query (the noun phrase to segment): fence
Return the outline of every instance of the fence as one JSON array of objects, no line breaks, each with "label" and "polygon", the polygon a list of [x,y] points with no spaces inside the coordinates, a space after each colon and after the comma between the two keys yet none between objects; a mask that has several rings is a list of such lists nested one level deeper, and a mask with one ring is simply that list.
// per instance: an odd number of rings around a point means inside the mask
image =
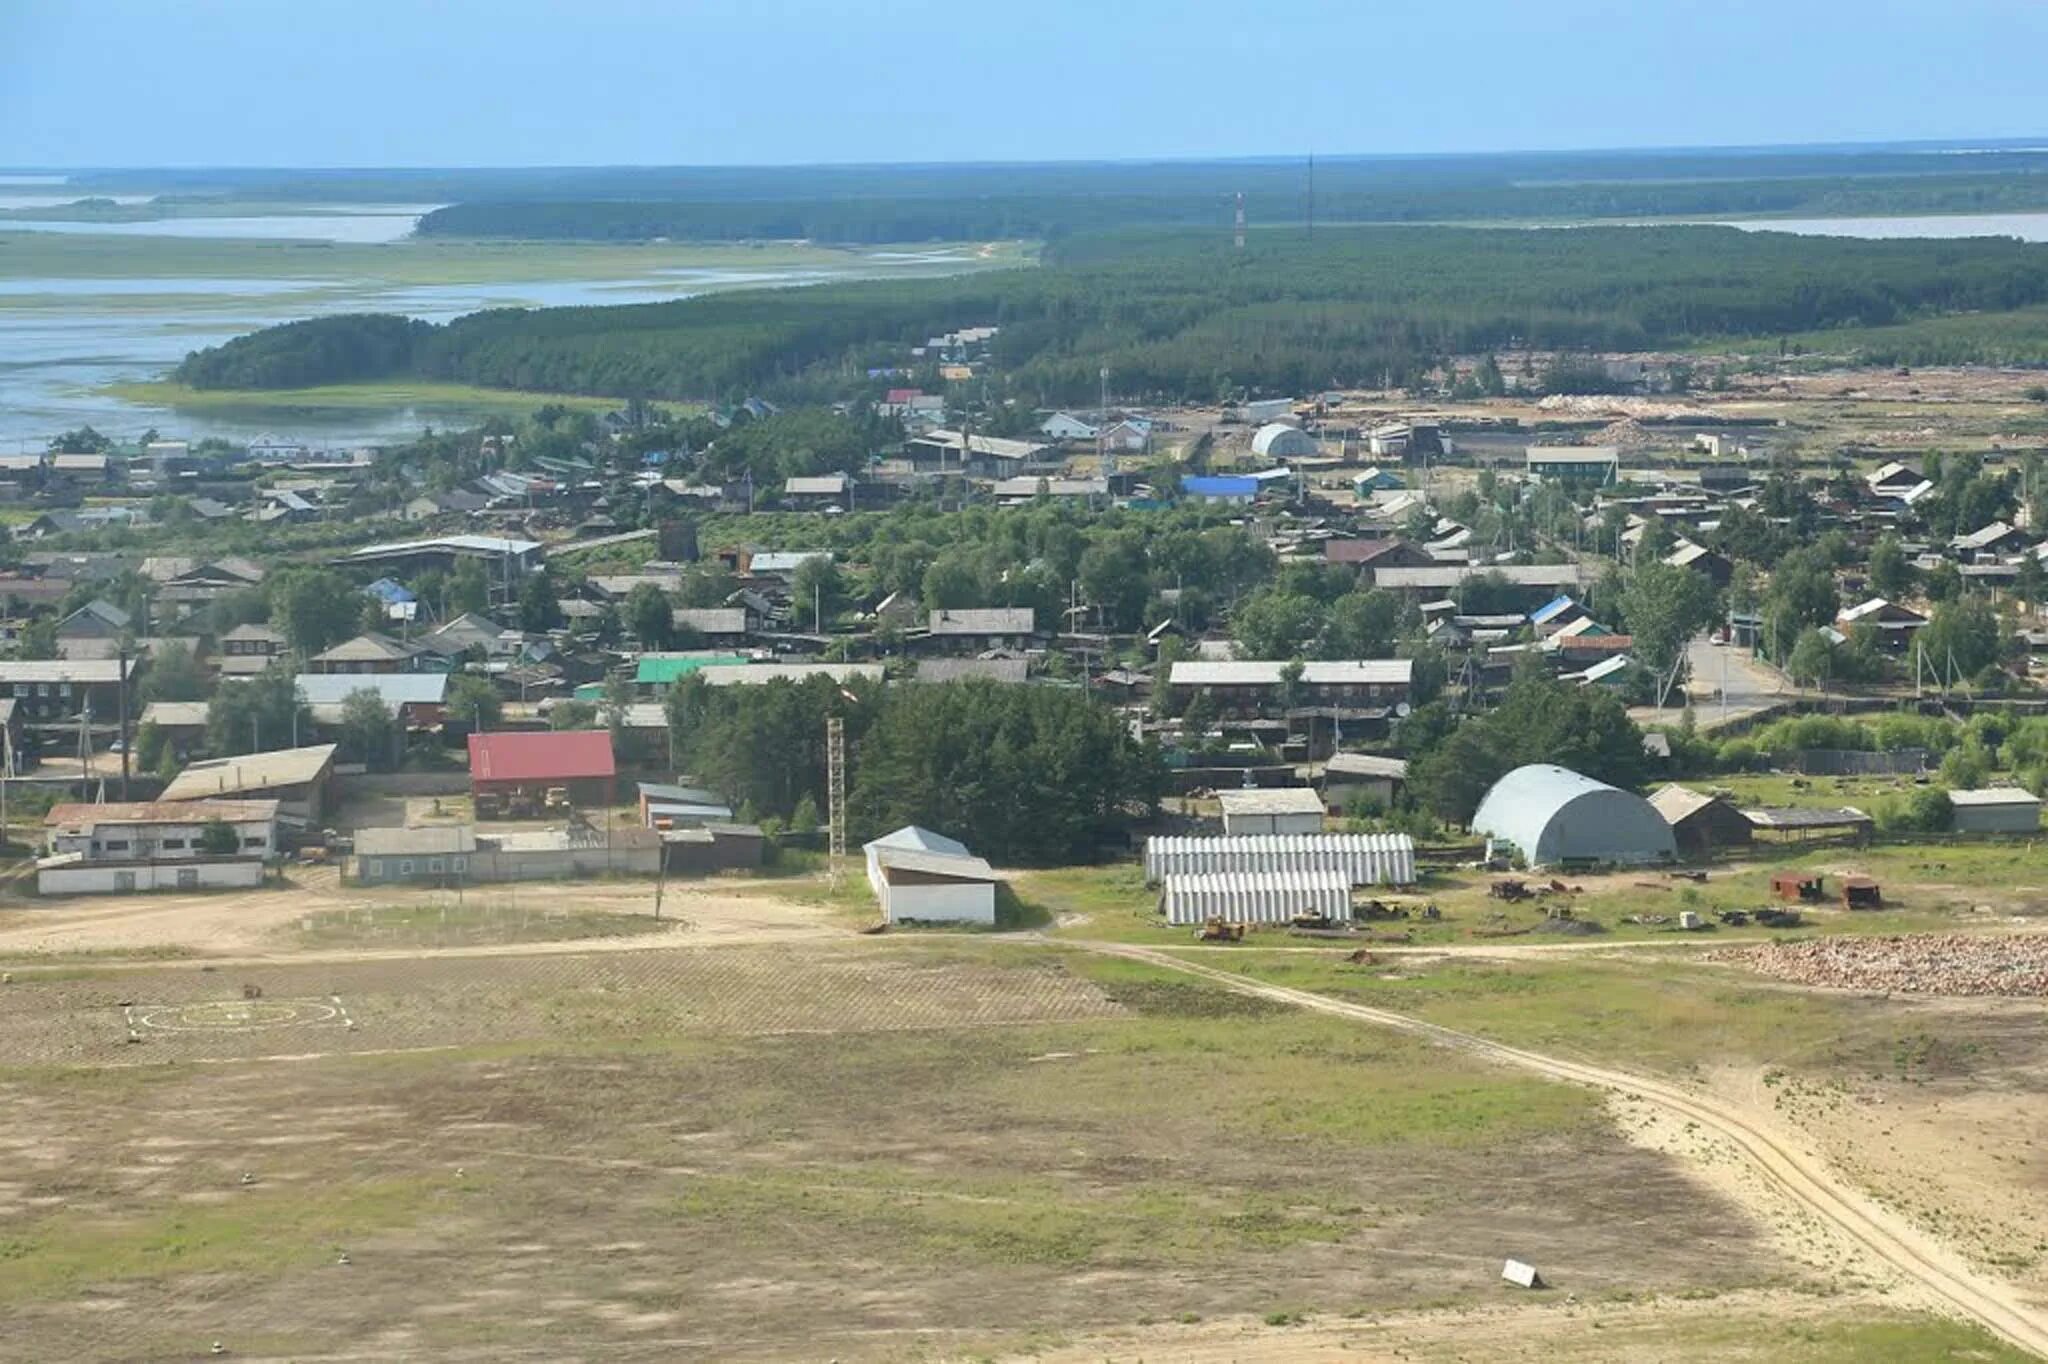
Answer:
[{"label": "fence", "polygon": [[1800,751],[1792,756],[1793,769],[1808,776],[1911,775],[1928,769],[1930,750],[1915,747],[1886,751],[1816,749]]}]

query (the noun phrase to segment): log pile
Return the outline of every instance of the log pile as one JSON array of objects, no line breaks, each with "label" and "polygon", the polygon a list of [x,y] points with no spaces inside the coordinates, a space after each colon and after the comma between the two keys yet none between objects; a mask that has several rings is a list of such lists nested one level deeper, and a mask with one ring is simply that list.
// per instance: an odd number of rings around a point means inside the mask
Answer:
[{"label": "log pile", "polygon": [[1709,958],[1743,965],[1774,978],[1822,987],[1892,993],[1969,996],[2048,997],[2048,935],[1995,936],[1929,935],[1876,937],[1840,936],[1718,949]]}]

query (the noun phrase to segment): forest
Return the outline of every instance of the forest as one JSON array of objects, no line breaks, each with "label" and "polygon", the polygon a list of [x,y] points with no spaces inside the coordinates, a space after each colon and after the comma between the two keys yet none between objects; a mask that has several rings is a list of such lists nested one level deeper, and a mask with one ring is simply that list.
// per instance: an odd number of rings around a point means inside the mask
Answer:
[{"label": "forest", "polygon": [[2005,239],[1863,241],[1699,227],[1533,230],[1365,228],[1255,234],[1243,252],[1216,234],[1161,230],[1079,235],[1049,251],[1043,267],[966,276],[726,293],[663,304],[479,312],[437,327],[357,314],[270,328],[187,357],[175,377],[198,388],[263,388],[408,375],[501,387],[651,399],[717,399],[750,392],[823,401],[879,389],[868,370],[907,362],[907,347],[938,331],[998,323],[992,370],[1000,396],[1035,405],[1087,400],[1107,364],[1127,399],[1210,400],[1247,390],[1285,393],[1418,378],[1447,356],[1518,343],[1546,349],[1627,350],[1674,346],[1706,338],[1775,336],[1883,326],[1969,312],[1999,313],[2048,302],[2048,247]]},{"label": "forest", "polygon": [[[417,229],[424,236],[545,240],[803,240],[846,245],[1003,239],[1057,240],[1076,233],[1139,226],[1227,226],[1242,192],[1248,221],[1262,225],[1302,223],[1310,206],[1304,171],[1291,165],[1282,183],[1261,174],[1248,189],[1223,173],[1206,185],[1142,193],[998,193],[829,197],[793,200],[495,199],[457,203],[425,214]],[[1324,167],[1313,215],[1324,223],[1392,223],[1771,215],[1868,215],[2014,211],[2048,207],[2048,177],[1997,174],[1845,176],[1668,182],[1425,184],[1356,184]]]}]

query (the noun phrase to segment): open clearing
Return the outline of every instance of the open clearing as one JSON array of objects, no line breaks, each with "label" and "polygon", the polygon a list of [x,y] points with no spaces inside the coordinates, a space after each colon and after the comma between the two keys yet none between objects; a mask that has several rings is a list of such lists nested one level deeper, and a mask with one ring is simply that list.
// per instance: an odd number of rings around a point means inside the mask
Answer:
[{"label": "open clearing", "polygon": [[1494,1301],[1500,1258],[1521,1248],[1580,1299],[1824,1285],[1825,1274],[1778,1261],[1744,1212],[1665,1155],[1629,1144],[1591,1092],[1444,1055],[1427,1045],[1174,980],[1150,968],[995,944],[846,944],[675,951],[31,973],[0,992],[0,1115],[3,1356],[159,1359],[225,1342],[237,1355],[503,1357],[893,1357],[1034,1348],[1151,1318],[1392,1309]]}]

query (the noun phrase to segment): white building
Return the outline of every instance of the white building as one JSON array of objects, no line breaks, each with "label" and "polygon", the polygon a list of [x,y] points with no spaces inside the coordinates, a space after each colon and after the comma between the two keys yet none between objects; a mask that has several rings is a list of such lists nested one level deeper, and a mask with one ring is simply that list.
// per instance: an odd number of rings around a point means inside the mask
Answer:
[{"label": "white building", "polygon": [[1272,834],[1314,834],[1322,832],[1324,812],[1321,796],[1307,788],[1225,790],[1218,793],[1226,836]]},{"label": "white building", "polygon": [[[46,853],[38,862],[37,889],[43,894],[121,893],[159,889],[246,888],[261,885],[265,860],[277,851],[278,801],[266,800],[65,804],[54,807],[45,819]],[[218,823],[231,832],[235,848],[201,846],[219,835],[208,833]]]},{"label": "white building", "polygon": [[985,860],[973,855],[960,842],[917,826],[907,826],[864,845],[868,879],[888,923],[907,921],[994,924],[996,875]]},{"label": "white building", "polygon": [[1240,405],[1239,413],[1246,422],[1266,423],[1290,416],[1295,408],[1295,400],[1288,398],[1250,400]]},{"label": "white building", "polygon": [[1948,793],[1953,811],[1953,829],[1960,833],[2036,833],[2040,828],[2041,800],[2022,788],[1952,789]]},{"label": "white building", "polygon": [[1252,451],[1260,457],[1277,460],[1313,457],[1319,453],[1319,447],[1315,439],[1297,427],[1283,422],[1273,422],[1260,427],[1254,435],[1251,444]]},{"label": "white building", "polygon": [[1098,428],[1082,418],[1067,412],[1056,412],[1039,426],[1040,433],[1053,440],[1094,440],[1098,433]]}]

